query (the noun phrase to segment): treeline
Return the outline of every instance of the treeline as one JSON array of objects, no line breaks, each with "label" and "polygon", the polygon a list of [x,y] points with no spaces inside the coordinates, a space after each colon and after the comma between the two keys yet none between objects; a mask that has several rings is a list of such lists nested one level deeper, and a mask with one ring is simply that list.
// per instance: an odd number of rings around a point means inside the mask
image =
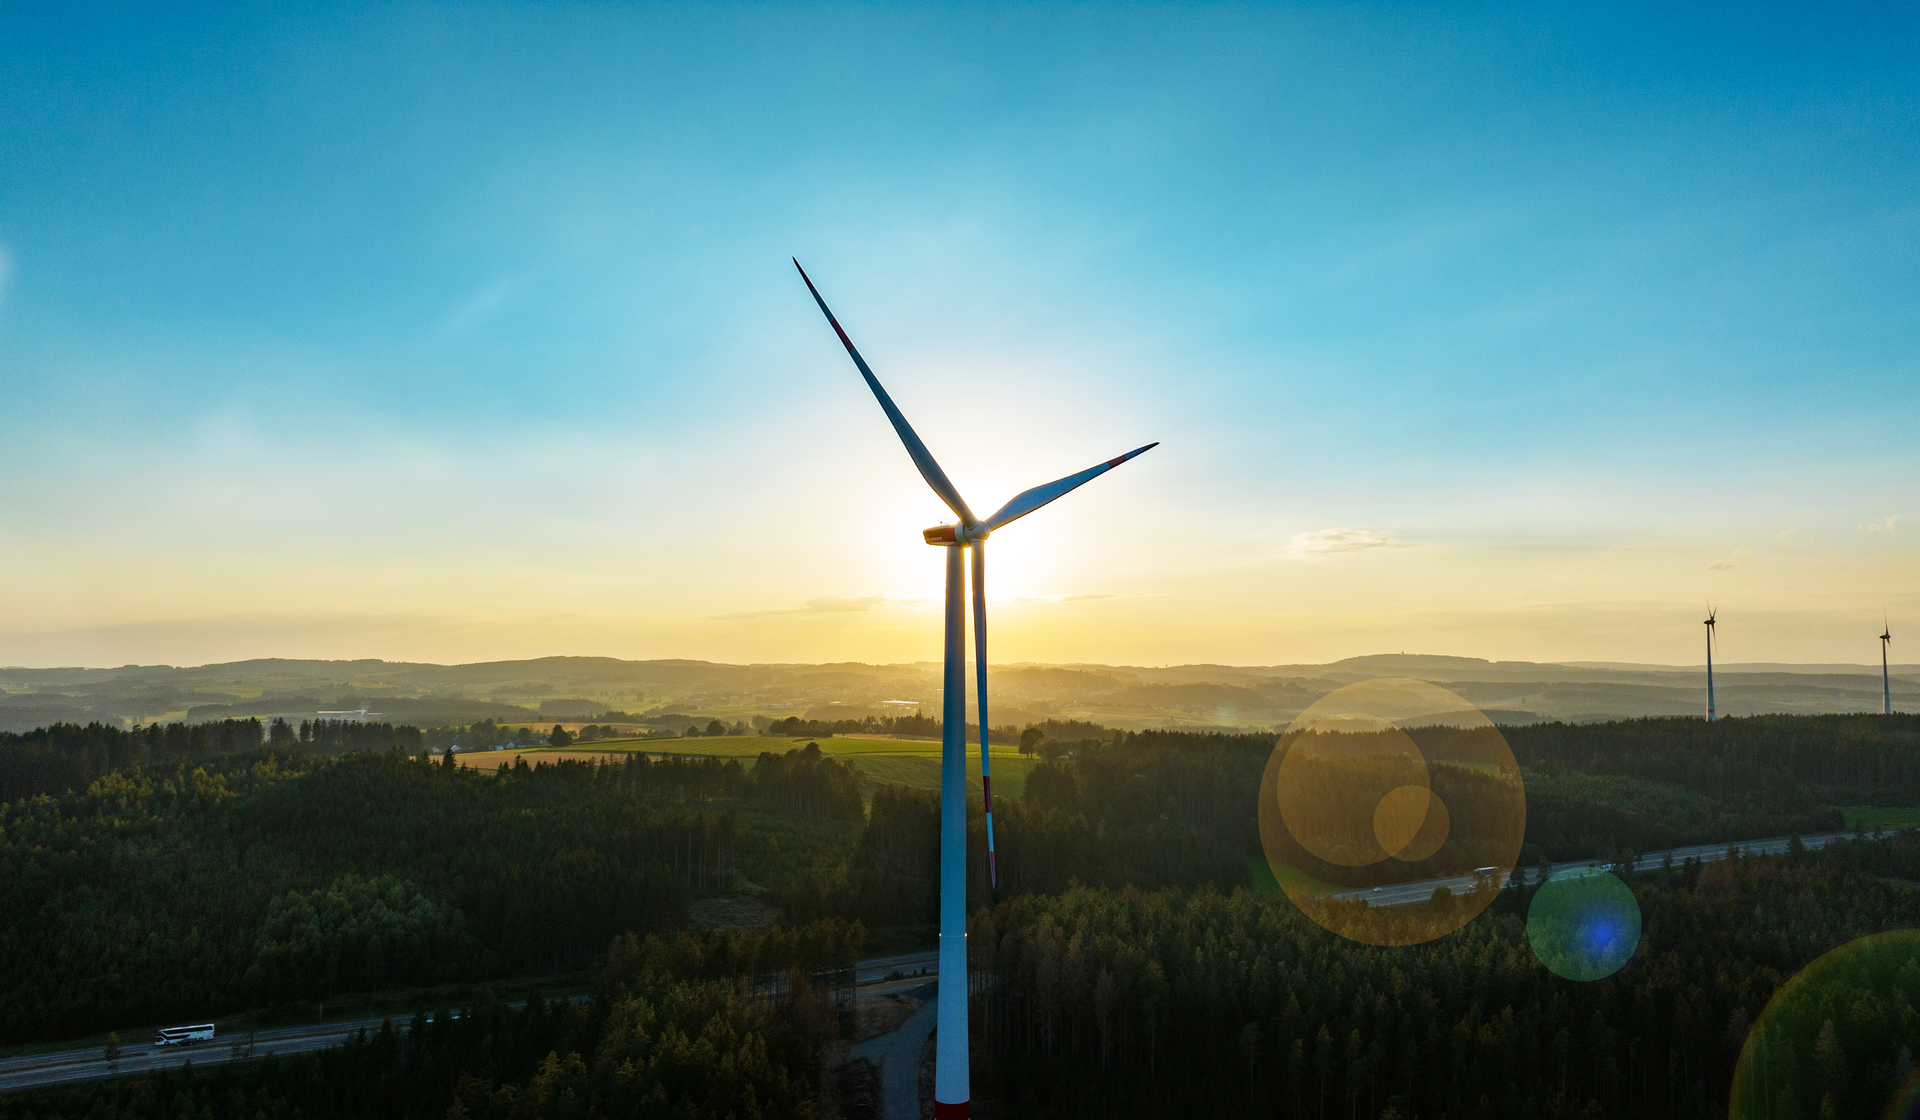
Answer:
[{"label": "treeline", "polygon": [[1688,845],[1840,830],[1845,825],[1842,811],[1830,805],[1809,804],[1803,799],[1781,800],[1770,806],[1749,798],[1734,798],[1727,802],[1668,783],[1623,776],[1534,772],[1526,774],[1527,842],[1520,861],[1527,864],[1614,855],[1624,849],[1642,853]]},{"label": "treeline", "polygon": [[[1172,889],[1155,893],[1077,888],[1055,897],[1023,896],[976,913],[970,923],[978,1084],[1020,1116],[1250,1115],[1485,1118],[1724,1117],[1732,1071],[1747,1030],[1783,981],[1822,953],[1866,933],[1920,924],[1920,894],[1877,880],[1843,859],[1807,855],[1696,864],[1636,884],[1646,929],[1638,954],[1614,977],[1585,985],[1557,979],[1534,960],[1523,935],[1526,890],[1510,888],[1493,911],[1447,938],[1412,948],[1375,948],[1344,940],[1307,921],[1282,897]],[[1898,991],[1862,993],[1836,1013],[1837,1041],[1822,1053],[1798,1055],[1783,1116],[1877,1116],[1914,1060],[1920,970],[1909,964]]]},{"label": "treeline", "polygon": [[112,772],[142,766],[161,766],[226,757],[259,750],[265,741],[266,730],[258,719],[248,718],[196,724],[154,724],[130,730],[99,723],[53,725],[22,733],[0,733],[0,801],[86,788],[91,782]]},{"label": "treeline", "polygon": [[0,733],[0,801],[85,789],[92,782],[114,771],[208,761],[250,753],[264,748],[340,753],[352,750],[421,750],[424,742],[420,730],[408,726],[340,721],[301,721],[297,728],[278,718],[264,726],[257,717],[190,724],[180,722],[125,729],[96,722],[85,725],[57,724],[22,733]]},{"label": "treeline", "polygon": [[[1024,798],[997,802],[995,827],[1000,895],[1066,890],[1069,884],[1153,888],[1212,884],[1226,891],[1247,880],[1247,854],[1259,851],[1251,794],[1243,783],[1257,784],[1266,753],[1259,740],[1149,732],[1080,752],[1062,764],[1041,764],[1028,773]],[[857,918],[871,928],[932,925],[937,919],[940,797],[932,792],[885,786],[875,789],[857,844],[849,851],[817,859],[775,896],[795,922],[832,915]],[[996,892],[988,878],[982,803],[976,798],[968,805],[969,905],[989,905]]]},{"label": "treeline", "polygon": [[[353,721],[316,720],[301,720],[297,733],[298,740],[303,746],[330,753],[397,750],[409,754],[420,752],[424,747],[424,738],[419,729],[411,726]],[[283,725],[284,721],[276,719],[273,724]]]},{"label": "treeline", "polygon": [[1742,804],[1764,812],[1799,812],[1824,804],[1910,805],[1920,800],[1920,714],[1886,715],[1768,715],[1721,719],[1710,723],[1696,718],[1658,718],[1590,724],[1546,723],[1502,728],[1521,767],[1548,773],[1575,771],[1592,775],[1616,775],[1675,785],[1711,798],[1719,805]]},{"label": "treeline", "polygon": [[320,1053],[132,1077],[98,1086],[16,1093],[0,1099],[0,1118],[102,1120],[169,1115],[221,1120],[449,1117],[478,1120],[615,1115],[671,1116],[678,1120],[801,1120],[815,1115],[820,1046],[840,1025],[826,988],[808,979],[842,972],[858,957],[860,928],[833,921],[798,930],[614,939],[590,1001],[578,1004],[532,998],[517,1010],[492,996],[459,1010],[417,1014],[403,1030],[391,1024]]},{"label": "treeline", "polygon": [[[851,718],[836,720],[810,720],[795,716],[773,721],[761,731],[763,735],[783,737],[826,737],[837,734],[885,734],[919,738],[938,738],[942,732],[942,722],[917,711],[912,716]],[[976,725],[968,724],[970,740],[977,731]]]},{"label": "treeline", "polygon": [[[1069,758],[1036,766],[1028,773],[1023,798],[996,804],[995,835],[1002,892],[1058,893],[1073,882],[1117,888],[1130,884],[1145,889],[1211,883],[1226,891],[1247,879],[1246,858],[1260,852],[1254,799],[1272,742],[1269,737],[1204,735],[1149,731],[1122,735],[1104,743],[1088,740]],[[971,892],[981,902],[990,898],[986,873],[984,823],[977,806],[970,807]]]},{"label": "treeline", "polygon": [[[1501,729],[1523,770],[1527,806],[1523,863],[1615,855],[1624,849],[1645,852],[1683,845],[1840,830],[1840,805],[1912,804],[1920,800],[1920,716],[1770,716],[1724,720],[1652,719],[1588,725],[1542,724]],[[1059,889],[1064,877],[1022,880],[1023,868],[1042,867],[1071,846],[1037,810],[1056,807],[1107,825],[1103,844],[1123,844],[1164,820],[1248,856],[1261,856],[1255,802],[1261,773],[1278,737],[1169,731],[1107,732],[1093,725],[1042,725],[1045,743],[1072,746],[1071,755],[1046,750],[1056,762],[1031,772],[1022,801],[996,805],[996,839],[1014,889]],[[1039,848],[1029,859],[1014,858],[1024,832]]]},{"label": "treeline", "polygon": [[815,742],[785,753],[763,752],[757,758],[754,769],[755,792],[761,801],[781,810],[842,819],[857,823],[864,820],[865,812],[860,789],[860,774],[855,766],[826,756]]}]

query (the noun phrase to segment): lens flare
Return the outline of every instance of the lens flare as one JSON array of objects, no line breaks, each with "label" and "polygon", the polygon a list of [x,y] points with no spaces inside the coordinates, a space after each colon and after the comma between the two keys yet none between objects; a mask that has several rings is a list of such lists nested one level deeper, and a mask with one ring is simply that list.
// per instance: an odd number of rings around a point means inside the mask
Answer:
[{"label": "lens flare", "polygon": [[1883,1120],[1920,1120],[1920,1069],[1916,1069],[1900,1079],[1889,1104],[1883,1115]]},{"label": "lens flare", "polygon": [[1594,868],[1574,868],[1553,874],[1535,893],[1527,914],[1527,941],[1538,959],[1554,974],[1575,981],[1594,981],[1610,976],[1626,964],[1639,944],[1642,927],[1641,911],[1631,889],[1613,873]]},{"label": "lens flare", "polygon": [[1862,937],[1826,953],[1787,980],[1776,992],[1748,1033],[1733,1076],[1728,1113],[1731,1120],[1759,1120],[1764,1117],[1877,1116],[1902,1120],[1918,1116],[1912,1010],[1920,1005],[1920,930],[1904,929]]},{"label": "lens flare", "polygon": [[1378,844],[1391,857],[1411,862],[1429,858],[1444,842],[1449,822],[1444,804],[1427,786],[1405,785],[1391,790],[1381,798],[1373,813],[1373,833]]},{"label": "lens flare", "polygon": [[1453,692],[1427,682],[1395,678],[1351,684],[1323,697],[1296,718],[1275,747],[1263,776],[1258,808],[1262,841],[1268,862],[1289,898],[1317,923],[1352,940],[1379,945],[1410,945],[1448,934],[1485,910],[1512,869],[1525,832],[1525,800],[1519,770],[1502,735],[1484,714]]}]

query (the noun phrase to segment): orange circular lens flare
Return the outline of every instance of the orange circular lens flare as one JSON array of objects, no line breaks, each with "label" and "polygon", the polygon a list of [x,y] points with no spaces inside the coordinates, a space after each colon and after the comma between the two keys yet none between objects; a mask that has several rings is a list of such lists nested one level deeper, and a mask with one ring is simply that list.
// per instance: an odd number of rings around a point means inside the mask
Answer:
[{"label": "orange circular lens flare", "polygon": [[1398,788],[1426,789],[1428,782],[1427,766],[1418,746],[1402,731],[1391,726],[1361,727],[1353,721],[1329,721],[1331,729],[1315,726],[1302,732],[1282,759],[1276,792],[1278,807],[1288,831],[1317,859],[1342,866],[1361,867],[1384,861],[1405,842],[1386,847],[1378,837],[1374,824],[1377,807]]},{"label": "orange circular lens flare", "polygon": [[1390,790],[1374,809],[1372,825],[1376,842],[1392,857],[1411,862],[1430,858],[1444,842],[1448,823],[1444,803],[1425,786],[1407,785]]},{"label": "orange circular lens flare", "polygon": [[1525,832],[1525,797],[1518,766],[1495,724],[1469,702],[1439,685],[1407,679],[1385,679],[1351,684],[1323,697],[1298,716],[1276,744],[1263,776],[1258,809],[1263,848],[1279,885],[1302,911],[1321,925],[1352,940],[1381,945],[1410,945],[1448,934],[1485,910],[1514,867]]}]

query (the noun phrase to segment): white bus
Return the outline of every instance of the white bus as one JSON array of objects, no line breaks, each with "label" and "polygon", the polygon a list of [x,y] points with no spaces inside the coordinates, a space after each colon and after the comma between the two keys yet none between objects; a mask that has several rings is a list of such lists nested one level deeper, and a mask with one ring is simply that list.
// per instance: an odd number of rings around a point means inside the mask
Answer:
[{"label": "white bus", "polygon": [[162,1028],[158,1032],[157,1046],[188,1045],[196,1042],[213,1040],[215,1033],[215,1024]]}]

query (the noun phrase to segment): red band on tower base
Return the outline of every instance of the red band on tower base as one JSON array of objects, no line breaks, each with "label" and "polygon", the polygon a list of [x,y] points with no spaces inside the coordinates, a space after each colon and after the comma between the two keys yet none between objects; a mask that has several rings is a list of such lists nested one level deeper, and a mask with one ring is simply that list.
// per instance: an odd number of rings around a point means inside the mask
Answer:
[{"label": "red band on tower base", "polygon": [[969,1120],[970,1114],[970,1102],[952,1103],[946,1103],[935,1101],[934,1106],[934,1114],[935,1120]]}]

